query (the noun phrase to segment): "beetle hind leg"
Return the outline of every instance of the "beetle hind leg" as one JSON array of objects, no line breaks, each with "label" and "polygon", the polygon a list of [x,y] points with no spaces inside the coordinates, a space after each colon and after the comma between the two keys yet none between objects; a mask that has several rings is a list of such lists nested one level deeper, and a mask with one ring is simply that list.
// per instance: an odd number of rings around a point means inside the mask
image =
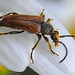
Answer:
[{"label": "beetle hind leg", "polygon": [[50,51],[54,54],[58,56],[59,56],[57,53],[53,51],[49,42],[49,39],[45,36],[43,34],[43,36],[45,40],[48,44]]},{"label": "beetle hind leg", "polygon": [[7,13],[7,14],[3,16],[12,15],[18,14],[19,13],[13,12],[9,12],[11,13]]},{"label": "beetle hind leg", "polygon": [[40,41],[42,36],[39,34],[37,34],[38,38],[38,40],[32,49],[31,54],[30,58],[31,56],[31,62],[34,63],[34,61],[32,55],[34,50],[37,46],[39,42]]},{"label": "beetle hind leg", "polygon": [[0,35],[4,35],[11,34],[18,34],[24,32],[24,30],[20,31],[12,31],[5,33],[0,33]]},{"label": "beetle hind leg", "polygon": [[11,13],[8,13],[2,16],[0,16],[0,20],[1,19],[6,16],[10,15],[14,15],[19,13],[13,12],[9,12]]}]

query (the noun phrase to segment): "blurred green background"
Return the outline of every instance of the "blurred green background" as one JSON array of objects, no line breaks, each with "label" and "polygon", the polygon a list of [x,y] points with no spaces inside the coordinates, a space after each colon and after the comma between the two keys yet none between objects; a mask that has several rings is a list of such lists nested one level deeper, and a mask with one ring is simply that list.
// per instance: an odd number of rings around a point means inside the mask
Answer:
[{"label": "blurred green background", "polygon": [[7,69],[1,65],[0,66],[0,75],[40,75],[38,74],[30,68],[28,66],[25,71],[20,73],[13,72]]}]

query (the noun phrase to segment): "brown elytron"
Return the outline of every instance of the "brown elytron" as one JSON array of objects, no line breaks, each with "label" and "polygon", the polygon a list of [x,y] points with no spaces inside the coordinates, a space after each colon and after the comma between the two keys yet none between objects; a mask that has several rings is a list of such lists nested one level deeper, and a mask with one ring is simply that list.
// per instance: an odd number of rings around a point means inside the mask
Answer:
[{"label": "brown elytron", "polygon": [[4,17],[2,21],[2,25],[6,27],[10,27],[16,29],[27,31],[33,33],[37,34],[38,33],[39,33],[41,29],[40,22],[44,21],[42,20],[44,19],[40,16],[36,16],[24,15],[9,15],[5,17]]},{"label": "brown elytron", "polygon": [[38,40],[32,49],[31,56],[32,64],[34,62],[32,56],[34,50],[38,44],[41,39],[42,35],[43,37],[48,44],[49,48],[52,53],[57,55],[58,57],[58,54],[53,51],[49,42],[49,39],[44,35],[50,35],[51,38],[55,44],[55,47],[60,45],[57,43],[61,43],[65,48],[66,52],[65,56],[59,63],[63,62],[65,59],[68,53],[67,48],[64,43],[63,44],[60,40],[59,42],[59,38],[68,37],[75,37],[74,35],[67,35],[59,36],[59,32],[54,30],[54,29],[50,23],[50,21],[53,19],[48,18],[47,22],[44,21],[45,17],[45,15],[43,13],[44,9],[41,14],[39,15],[41,16],[28,15],[24,15],[18,14],[14,12],[12,12],[2,16],[0,16],[0,26],[8,27],[13,28],[18,30],[22,30],[20,31],[13,31],[4,33],[0,33],[0,35],[14,34],[18,34],[23,32],[26,31],[37,35],[38,36]]}]

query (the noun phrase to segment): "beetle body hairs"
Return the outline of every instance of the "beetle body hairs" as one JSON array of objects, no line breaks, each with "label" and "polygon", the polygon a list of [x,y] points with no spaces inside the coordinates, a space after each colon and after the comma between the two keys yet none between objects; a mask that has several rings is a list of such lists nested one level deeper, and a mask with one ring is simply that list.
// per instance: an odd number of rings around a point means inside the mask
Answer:
[{"label": "beetle body hairs", "polygon": [[65,47],[66,53],[64,57],[59,63],[63,62],[67,56],[68,52],[67,48],[63,42],[59,41],[59,38],[70,37],[75,37],[74,35],[65,35],[59,36],[59,32],[54,30],[54,29],[50,23],[51,20],[54,20],[49,18],[48,19],[45,23],[44,19],[45,21],[45,16],[43,12],[44,12],[44,8],[42,12],[40,15],[41,16],[29,15],[22,15],[15,12],[12,12],[2,16],[0,16],[0,26],[2,26],[12,28],[19,30],[22,30],[20,31],[12,31],[4,33],[0,33],[0,35],[14,34],[18,34],[23,32],[26,31],[34,34],[37,35],[38,39],[38,40],[32,49],[30,58],[31,58],[32,63],[34,63],[33,58],[32,56],[33,52],[37,46],[39,42],[41,39],[42,36],[48,44],[50,51],[54,54],[58,56],[58,54],[52,50],[51,46],[49,42],[49,39],[44,35],[50,35],[51,38],[55,44],[55,47],[60,45],[57,43],[60,43]]}]

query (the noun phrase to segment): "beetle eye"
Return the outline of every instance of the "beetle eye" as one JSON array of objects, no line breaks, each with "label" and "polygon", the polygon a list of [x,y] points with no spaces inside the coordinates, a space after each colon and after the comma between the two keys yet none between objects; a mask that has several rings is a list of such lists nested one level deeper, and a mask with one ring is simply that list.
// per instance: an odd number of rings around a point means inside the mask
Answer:
[{"label": "beetle eye", "polygon": [[53,41],[54,42],[57,40],[56,35],[54,32],[51,36],[51,38]]},{"label": "beetle eye", "polygon": [[55,42],[59,41],[59,35],[58,31],[54,31],[55,32],[51,35],[51,39],[54,41],[52,42]]}]

